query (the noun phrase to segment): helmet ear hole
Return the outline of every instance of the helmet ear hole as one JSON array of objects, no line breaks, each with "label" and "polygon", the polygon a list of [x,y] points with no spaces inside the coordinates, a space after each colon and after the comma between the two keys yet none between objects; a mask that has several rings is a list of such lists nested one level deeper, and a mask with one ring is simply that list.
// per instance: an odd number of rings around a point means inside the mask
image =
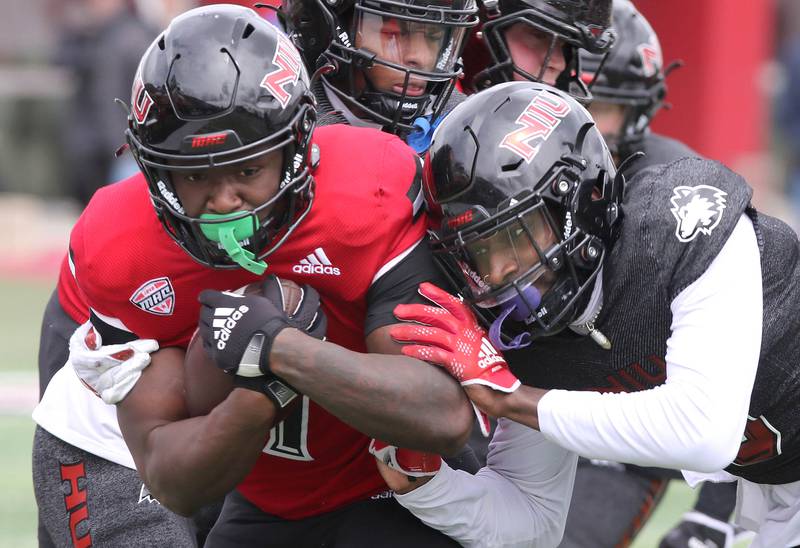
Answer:
[{"label": "helmet ear hole", "polygon": [[521,160],[515,162],[506,164],[501,167],[501,171],[504,172],[510,172],[517,171],[523,161],[523,159],[519,159]]}]

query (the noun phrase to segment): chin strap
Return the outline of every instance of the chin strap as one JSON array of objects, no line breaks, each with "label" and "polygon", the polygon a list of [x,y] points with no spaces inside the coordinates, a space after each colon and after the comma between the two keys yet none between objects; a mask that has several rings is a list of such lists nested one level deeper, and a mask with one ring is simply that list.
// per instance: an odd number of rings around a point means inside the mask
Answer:
[{"label": "chin strap", "polygon": [[[248,216],[223,222],[211,223],[201,223],[200,227],[205,237],[212,241],[220,243],[231,259],[245,269],[257,275],[263,274],[267,268],[267,263],[257,259],[253,253],[243,248],[240,242],[253,236],[259,225],[258,217],[253,217],[256,223]],[[222,220],[240,215],[240,213],[232,213],[230,214],[203,214],[200,218],[206,220]]]},{"label": "chin strap", "polygon": [[570,324],[569,327],[572,331],[582,336],[589,335],[595,343],[605,350],[610,350],[612,346],[611,341],[601,332],[595,328],[594,324],[602,309],[603,303],[602,280],[602,267],[595,280],[593,289],[586,308],[579,318]]},{"label": "chin strap", "polygon": [[502,310],[490,327],[489,332],[489,339],[496,347],[504,351],[509,350],[515,350],[527,347],[531,344],[532,338],[530,332],[523,332],[512,339],[509,344],[505,344],[502,340],[502,326],[505,320],[509,317],[514,321],[522,322],[536,311],[541,301],[541,294],[534,286],[529,286],[506,303]]}]

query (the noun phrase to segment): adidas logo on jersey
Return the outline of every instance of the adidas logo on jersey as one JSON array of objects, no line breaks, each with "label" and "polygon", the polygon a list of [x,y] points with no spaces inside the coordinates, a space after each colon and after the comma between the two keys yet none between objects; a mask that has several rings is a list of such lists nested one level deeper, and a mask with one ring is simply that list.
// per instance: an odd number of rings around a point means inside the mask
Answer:
[{"label": "adidas logo on jersey", "polygon": [[504,361],[504,358],[499,354],[491,343],[487,338],[482,337],[481,348],[478,354],[479,362],[478,360],[478,365],[482,370],[496,363]]},{"label": "adidas logo on jersey", "polygon": [[340,269],[333,266],[331,262],[326,255],[321,246],[309,254],[296,265],[292,267],[293,272],[299,274],[322,274],[338,276],[341,275]]},{"label": "adidas logo on jersey", "polygon": [[237,308],[223,307],[216,308],[214,312],[213,324],[214,332],[214,339],[217,340],[217,346],[218,350],[224,350],[229,339],[231,332],[245,313],[249,311],[248,305],[241,305]]}]

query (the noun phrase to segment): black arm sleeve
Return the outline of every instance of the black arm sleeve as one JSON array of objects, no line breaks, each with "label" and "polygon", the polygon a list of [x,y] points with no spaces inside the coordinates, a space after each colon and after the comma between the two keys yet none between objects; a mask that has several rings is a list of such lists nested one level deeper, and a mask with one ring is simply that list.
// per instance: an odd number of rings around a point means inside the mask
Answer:
[{"label": "black arm sleeve", "polygon": [[426,237],[401,261],[372,284],[367,295],[368,308],[364,327],[366,336],[377,328],[398,323],[393,313],[394,307],[398,304],[429,303],[418,292],[418,287],[420,283],[427,281],[443,288],[447,288],[446,281],[435,264]]},{"label": "black arm sleeve", "polygon": [[38,359],[40,400],[46,388],[55,373],[64,366],[69,356],[69,340],[72,334],[79,325],[68,316],[61,306],[58,299],[58,291],[54,289],[44,313],[41,329]]}]

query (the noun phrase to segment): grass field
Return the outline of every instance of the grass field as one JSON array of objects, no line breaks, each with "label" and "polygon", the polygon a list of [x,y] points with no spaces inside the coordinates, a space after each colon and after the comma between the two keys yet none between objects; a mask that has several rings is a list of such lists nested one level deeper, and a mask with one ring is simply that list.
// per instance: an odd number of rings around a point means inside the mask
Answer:
[{"label": "grass field", "polygon": [[[0,437],[3,441],[3,449],[0,453],[0,491],[3,495],[0,499],[0,548],[23,548],[36,546],[36,508],[32,489],[31,470],[31,447],[33,428],[29,410],[20,409],[15,412],[0,414]],[[27,379],[31,383],[35,382],[36,358],[41,317],[52,286],[50,282],[34,281],[0,280],[0,300],[12,314],[7,314],[13,321],[6,321],[0,331],[0,379]],[[634,548],[656,548],[661,536],[677,522],[682,514],[692,506],[696,494],[681,482],[673,481],[661,504],[634,544]],[[747,544],[740,544],[736,548],[743,548]]]},{"label": "grass field", "polygon": [[31,446],[34,428],[32,420],[26,416],[0,416],[0,437],[3,441],[3,450],[0,454],[0,489],[4,496],[0,497],[0,547],[36,547],[36,510],[31,477]]},{"label": "grass field", "polygon": [[[31,450],[34,424],[30,417],[30,410],[21,408],[0,414],[0,437],[3,441],[3,449],[0,453],[0,513],[0,547],[28,548],[36,546],[36,510],[31,477]],[[41,317],[54,282],[45,281],[18,281],[0,280],[0,302],[4,303],[6,321],[0,330],[0,381],[7,386],[12,382],[21,389],[36,390],[36,365]]]}]

